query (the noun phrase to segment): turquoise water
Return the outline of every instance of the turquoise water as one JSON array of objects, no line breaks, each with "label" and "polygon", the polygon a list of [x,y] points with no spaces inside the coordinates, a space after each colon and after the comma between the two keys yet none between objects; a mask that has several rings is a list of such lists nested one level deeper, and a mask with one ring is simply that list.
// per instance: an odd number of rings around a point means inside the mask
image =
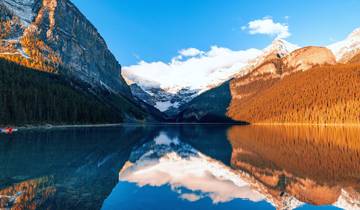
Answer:
[{"label": "turquoise water", "polygon": [[[175,126],[129,126],[101,128],[81,128],[21,131],[11,135],[0,135],[0,208],[27,209],[121,209],[129,210],[146,209],[162,210],[199,209],[335,209],[341,208],[356,209],[360,207],[359,144],[356,139],[358,129],[293,128],[240,126],[201,125]],[[341,140],[343,135],[347,140]]]}]

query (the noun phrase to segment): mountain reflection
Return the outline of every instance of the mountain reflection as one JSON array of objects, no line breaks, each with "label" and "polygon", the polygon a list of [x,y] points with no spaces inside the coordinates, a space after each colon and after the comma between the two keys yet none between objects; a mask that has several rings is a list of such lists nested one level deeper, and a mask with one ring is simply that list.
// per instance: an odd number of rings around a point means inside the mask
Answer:
[{"label": "mountain reflection", "polygon": [[[248,199],[255,202],[265,199],[263,195],[252,189],[248,182],[241,177],[233,170],[222,163],[203,154],[184,142],[179,141],[178,137],[170,138],[165,132],[161,132],[153,141],[149,142],[134,150],[131,154],[130,159],[121,170],[119,179],[122,181],[134,182],[141,186],[149,185],[152,186],[159,186],[169,184],[174,191],[180,194],[180,198],[191,201],[195,201],[207,196],[211,198],[214,203],[225,202],[237,198]],[[181,188],[185,188],[191,191],[191,193],[182,193]]]},{"label": "mountain reflection", "polygon": [[[139,146],[133,148],[129,159],[119,173],[120,186],[124,183],[135,183],[140,190],[147,187],[164,187],[169,186],[172,192],[177,194],[178,199],[194,202],[209,198],[213,204],[226,203],[235,200],[247,200],[254,203],[265,202],[278,209],[295,209],[309,204],[317,206],[332,206],[347,209],[360,209],[360,142],[358,136],[360,132],[360,128],[329,127],[273,126],[235,126],[209,129],[205,126],[187,126],[174,128],[160,128],[157,135],[152,139]],[[230,156],[231,161],[227,162],[227,155],[224,155],[223,148]],[[114,202],[115,192],[107,202]],[[231,151],[227,151],[227,146],[225,142],[229,142]],[[128,209],[135,209],[139,207],[132,207]]]},{"label": "mountain reflection", "polygon": [[[296,126],[247,126],[243,127],[237,126],[228,130],[228,137],[233,147],[231,164],[233,168],[247,172],[261,183],[268,188],[268,193],[279,201],[282,195],[289,194],[300,201],[316,205],[332,205],[346,209],[360,209],[360,142],[359,138],[360,132],[360,128],[354,127],[318,127]],[[277,204],[278,208],[283,205]]]},{"label": "mountain reflection", "polygon": [[56,190],[54,186],[53,177],[41,177],[41,178],[24,181],[13,185],[1,190],[0,191],[0,207],[4,207],[6,209],[26,209],[33,210],[37,209],[39,205],[43,205],[49,198],[54,196]]},{"label": "mountain reflection", "polygon": [[165,210],[200,209],[279,209],[316,208],[319,204],[325,209],[341,208],[346,209],[360,209],[360,128],[330,127],[272,126],[180,125],[156,126],[134,126],[129,125],[109,128],[64,129],[23,131],[10,136],[0,135],[0,209],[124,209],[128,210],[149,209]]},{"label": "mountain reflection", "polygon": [[17,133],[10,136],[0,135],[0,209],[99,209],[103,201],[108,195],[116,184],[118,179],[118,172],[128,158],[133,145],[145,138],[149,138],[146,128],[130,126],[129,127],[70,129],[40,130],[31,130]]}]

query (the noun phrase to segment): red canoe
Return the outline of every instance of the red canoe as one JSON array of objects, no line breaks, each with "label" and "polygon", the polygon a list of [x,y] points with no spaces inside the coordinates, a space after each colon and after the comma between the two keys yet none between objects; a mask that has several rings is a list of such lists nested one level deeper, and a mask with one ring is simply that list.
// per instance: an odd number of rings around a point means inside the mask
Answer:
[{"label": "red canoe", "polygon": [[2,129],[1,128],[1,133],[9,134],[13,134],[12,133],[17,131],[19,130],[11,127],[7,127]]}]

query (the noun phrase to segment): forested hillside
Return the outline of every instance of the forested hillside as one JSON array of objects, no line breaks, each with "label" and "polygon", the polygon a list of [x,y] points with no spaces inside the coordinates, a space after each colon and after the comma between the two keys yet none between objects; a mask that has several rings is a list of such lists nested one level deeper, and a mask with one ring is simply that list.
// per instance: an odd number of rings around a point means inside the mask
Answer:
[{"label": "forested hillside", "polygon": [[262,90],[256,94],[244,100],[233,98],[230,106],[228,110],[228,116],[237,120],[241,120],[253,123],[308,123],[321,124],[344,123],[360,123],[360,65],[356,64],[348,64],[346,65],[341,64],[329,66],[317,67],[307,71],[295,73],[280,80],[270,87]]},{"label": "forested hillside", "polygon": [[43,124],[47,123],[54,124],[72,124],[113,123],[119,123],[125,121],[130,116],[139,120],[144,120],[145,114],[131,102],[125,98],[118,95],[113,95],[105,90],[96,90],[104,92],[100,94],[96,93],[83,83],[78,81],[68,79],[65,75],[52,74],[36,71],[2,59],[0,59],[0,125],[12,125]]}]

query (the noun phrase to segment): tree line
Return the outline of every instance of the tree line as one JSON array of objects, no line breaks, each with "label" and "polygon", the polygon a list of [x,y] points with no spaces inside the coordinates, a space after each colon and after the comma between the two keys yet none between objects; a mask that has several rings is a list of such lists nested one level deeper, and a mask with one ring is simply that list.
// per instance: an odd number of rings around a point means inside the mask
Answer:
[{"label": "tree line", "polygon": [[1,59],[0,60],[0,126],[11,125],[41,124],[48,123],[53,124],[108,123],[117,123],[122,122],[124,117],[122,113],[103,103],[99,99],[92,95],[81,91],[77,88],[73,86],[61,75],[41,72]]},{"label": "tree line", "polygon": [[245,100],[233,98],[227,114],[236,119],[255,123],[306,123],[323,124],[344,123],[355,124],[360,123],[360,65],[356,64],[339,64],[331,66],[316,67],[310,70],[304,72],[300,72],[287,76],[271,85],[269,87],[266,81],[261,83],[267,88],[258,87],[252,90],[255,94]]}]

